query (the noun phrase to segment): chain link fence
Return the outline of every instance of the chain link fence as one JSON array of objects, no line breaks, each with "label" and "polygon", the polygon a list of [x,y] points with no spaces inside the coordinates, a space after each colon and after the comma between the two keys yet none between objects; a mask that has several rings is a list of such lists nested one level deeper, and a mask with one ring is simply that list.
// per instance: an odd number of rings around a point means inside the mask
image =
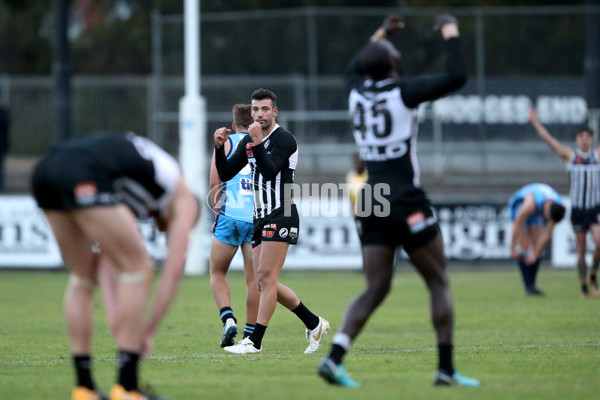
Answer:
[{"label": "chain link fence", "polygon": [[[588,109],[584,73],[586,17],[600,13],[595,7],[551,7],[459,8],[450,11],[459,18],[470,78],[467,86],[451,96],[420,107],[420,130],[419,153],[424,185],[436,187],[431,192],[444,197],[474,195],[481,197],[506,196],[519,185],[533,181],[545,181],[565,193],[569,183],[563,165],[537,137],[526,118],[530,107],[537,107],[540,119],[559,140],[572,144],[576,126],[591,123],[598,132],[598,111]],[[343,72],[348,61],[388,13],[399,10],[379,9],[310,8],[255,12],[208,14],[202,16],[201,45],[202,75],[201,90],[207,104],[208,144],[212,143],[211,132],[218,127],[231,125],[231,105],[248,101],[252,91],[259,87],[269,88],[278,95],[279,122],[297,135],[300,146],[299,182],[339,182],[351,165],[351,156],[355,150],[349,122]],[[178,152],[178,110],[183,91],[183,20],[181,16],[163,16],[155,14],[153,18],[153,76],[78,76],[73,79],[73,133],[77,136],[92,130],[133,131],[149,136],[174,155]],[[35,159],[52,145],[53,79],[49,77],[0,76],[0,95],[10,107],[12,115],[10,167],[16,168],[19,159]],[[445,57],[441,38],[430,28],[433,17],[441,10],[427,9],[403,9],[408,27],[393,41],[402,52],[405,76],[433,74],[443,71]],[[12,191],[27,191],[23,175],[14,174],[7,184]]]}]

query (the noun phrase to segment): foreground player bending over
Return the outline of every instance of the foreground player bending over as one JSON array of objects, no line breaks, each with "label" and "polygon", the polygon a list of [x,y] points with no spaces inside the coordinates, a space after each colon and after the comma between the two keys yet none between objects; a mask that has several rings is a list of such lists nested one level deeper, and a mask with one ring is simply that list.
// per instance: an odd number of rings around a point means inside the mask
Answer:
[{"label": "foreground player bending over", "polygon": [[226,351],[238,354],[258,353],[262,351],[262,340],[268,324],[278,302],[296,314],[306,326],[306,337],[309,344],[305,351],[306,355],[318,351],[321,338],[329,328],[329,322],[311,312],[299,299],[293,290],[279,282],[279,275],[285,261],[289,244],[297,244],[299,232],[299,216],[292,198],[287,198],[286,184],[292,184],[297,163],[298,151],[296,140],[291,133],[278,125],[275,120],[278,112],[275,93],[264,89],[257,89],[251,96],[252,114],[254,121],[249,128],[249,135],[239,143],[235,152],[228,160],[225,155],[224,145],[231,130],[224,128],[217,129],[214,134],[216,164],[221,180],[226,181],[230,179],[249,163],[252,171],[254,198],[254,233],[252,239],[253,264],[260,292],[260,297],[257,321],[255,328],[251,335],[233,346],[225,347]]},{"label": "foreground player bending over", "polygon": [[405,25],[397,16],[388,17],[384,24],[351,62],[348,68],[349,101],[354,127],[354,136],[369,173],[366,186],[387,185],[388,215],[377,215],[377,208],[382,207],[374,190],[359,193],[358,208],[367,207],[368,215],[358,217],[359,229],[367,287],[350,305],[346,312],[341,328],[335,335],[330,353],[318,365],[318,373],[330,383],[348,387],[359,386],[348,375],[342,364],[343,358],[371,315],[388,294],[393,276],[393,264],[396,246],[403,246],[413,264],[424,279],[430,294],[431,316],[436,333],[439,359],[438,368],[434,376],[434,385],[450,385],[479,386],[479,381],[461,376],[453,367],[453,329],[454,315],[442,239],[438,225],[424,191],[420,186],[416,153],[418,104],[435,99],[461,87],[466,82],[466,72],[456,19],[448,15],[439,16],[436,24],[446,42],[447,54],[446,74],[426,78],[398,79],[401,68],[400,52],[385,38]]},{"label": "foreground player bending over", "polygon": [[[117,383],[110,390],[110,400],[161,400],[159,396],[142,393],[138,386],[138,365],[141,353],[149,352],[156,329],[175,295],[183,269],[190,231],[195,226],[199,212],[198,202],[187,186],[175,160],[151,141],[133,134],[121,135],[99,133],[62,143],[51,150],[35,167],[32,177],[32,190],[38,206],[42,208],[57,241],[64,261],[71,273],[65,297],[65,312],[77,381],[72,393],[72,400],[96,400],[104,398],[91,376],[91,349],[94,283],[98,266],[105,256],[118,272],[118,284],[109,319],[118,348],[119,370]],[[166,230],[168,251],[150,320],[145,321],[145,313],[154,266],[146,250],[144,242],[135,218],[153,218]],[[101,249],[100,256],[92,250],[91,243],[97,243]]]}]

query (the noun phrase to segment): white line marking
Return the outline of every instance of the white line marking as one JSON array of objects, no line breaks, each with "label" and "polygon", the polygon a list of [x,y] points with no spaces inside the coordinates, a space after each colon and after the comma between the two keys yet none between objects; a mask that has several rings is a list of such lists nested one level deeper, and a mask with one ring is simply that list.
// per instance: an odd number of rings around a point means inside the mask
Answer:
[{"label": "white line marking", "polygon": [[[505,349],[512,350],[519,350],[523,349],[528,350],[558,349],[569,348],[585,348],[587,347],[600,348],[600,343],[574,343],[572,344],[558,344],[538,345],[532,344],[519,346],[511,345],[489,346],[467,346],[455,347],[455,351],[478,351],[501,350]],[[288,354],[267,354],[244,356],[229,354],[196,354],[198,355],[175,356],[162,356],[150,357],[145,360],[160,361],[175,361],[179,360],[226,359],[234,357],[246,358],[250,360],[256,360],[260,358],[277,358],[291,356]],[[0,365],[12,366],[17,365],[33,366],[50,365],[58,365],[72,362],[68,356],[64,358],[52,360],[30,359],[12,360],[0,359]],[[427,348],[409,349],[396,349],[376,350],[362,351],[350,350],[350,353],[363,355],[364,354],[397,354],[408,353],[431,352],[438,350],[432,347]],[[116,362],[116,358],[94,358],[93,362]],[[298,354],[301,355],[301,348]]]}]

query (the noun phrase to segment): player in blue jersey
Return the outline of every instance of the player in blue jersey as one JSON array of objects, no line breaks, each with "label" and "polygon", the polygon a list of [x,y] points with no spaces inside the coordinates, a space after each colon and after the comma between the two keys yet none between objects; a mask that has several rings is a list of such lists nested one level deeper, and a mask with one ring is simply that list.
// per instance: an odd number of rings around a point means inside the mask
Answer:
[{"label": "player in blue jersey", "polygon": [[508,206],[509,215],[513,225],[510,246],[511,258],[517,260],[522,276],[527,295],[537,296],[544,295],[535,285],[540,262],[541,253],[551,237],[555,225],[564,217],[565,209],[557,192],[548,185],[540,183],[532,183],[521,188],[509,199]]},{"label": "player in blue jersey", "polygon": [[[239,247],[242,252],[247,289],[246,306],[246,324],[244,330],[244,338],[249,336],[254,330],[258,311],[259,296],[258,287],[253,269],[252,256],[253,215],[254,209],[251,169],[248,165],[230,180],[226,182],[220,181],[213,156],[210,174],[210,184],[209,189],[216,217],[210,251],[210,267],[211,287],[223,324],[223,330],[220,343],[221,347],[232,346],[237,332],[237,321],[231,307],[230,292],[226,277],[231,262]],[[250,105],[235,104],[232,111],[233,115],[232,130],[237,133],[229,135],[229,139],[225,144],[225,153],[230,157],[242,139],[248,135],[248,126],[253,123]]]}]

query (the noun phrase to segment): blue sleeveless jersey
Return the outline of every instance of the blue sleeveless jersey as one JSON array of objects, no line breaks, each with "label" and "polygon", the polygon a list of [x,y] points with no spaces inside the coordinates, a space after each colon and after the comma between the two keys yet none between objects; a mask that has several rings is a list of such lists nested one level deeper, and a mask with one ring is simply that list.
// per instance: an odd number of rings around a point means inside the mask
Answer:
[{"label": "blue sleeveless jersey", "polygon": [[[253,222],[253,214],[254,210],[253,195],[251,169],[250,165],[246,165],[237,175],[230,180],[223,183],[222,192],[221,196],[226,196],[225,201],[219,211],[219,215],[223,215],[238,220],[246,222]],[[229,136],[231,147],[228,158],[234,153],[237,146],[242,139],[248,135],[247,133],[237,133]]]},{"label": "blue sleeveless jersey", "polygon": [[525,186],[518,190],[509,200],[509,210],[511,219],[513,221],[519,208],[528,194],[532,194],[534,195],[536,210],[535,216],[543,216],[543,203],[547,200],[551,199],[558,204],[562,204],[560,196],[553,188],[546,184],[540,183],[533,183]]}]

